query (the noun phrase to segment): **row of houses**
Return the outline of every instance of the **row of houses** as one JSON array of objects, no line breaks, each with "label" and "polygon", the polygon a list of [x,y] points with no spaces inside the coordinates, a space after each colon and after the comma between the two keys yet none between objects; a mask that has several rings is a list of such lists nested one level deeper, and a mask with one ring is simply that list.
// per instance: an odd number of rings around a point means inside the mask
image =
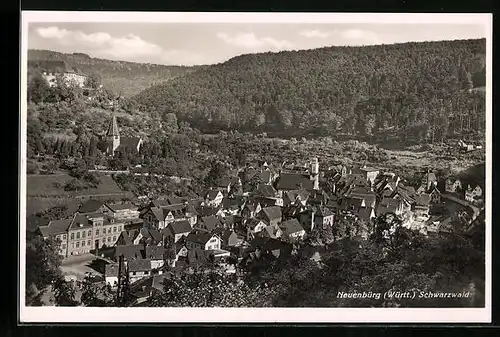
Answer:
[{"label": "row of houses", "polygon": [[[388,213],[393,213],[400,217],[407,226],[426,232],[441,232],[450,220],[437,217],[431,211],[432,206],[447,202],[453,202],[468,211],[472,207],[470,203],[449,193],[441,193],[434,173],[427,171],[418,187],[410,186],[396,175],[365,166],[351,169],[341,165],[320,173],[318,160],[314,157],[308,165],[296,166],[283,165],[276,167],[267,163],[246,166],[227,179],[223,179],[199,198],[183,198],[172,196],[149,201],[139,206],[130,204],[107,204],[101,201],[91,200],[80,206],[72,217],[54,221],[38,226],[38,230],[44,237],[55,236],[61,240],[61,252],[65,257],[88,252],[93,252],[113,262],[106,266],[104,274],[107,283],[116,287],[120,268],[132,284],[163,277],[169,273],[189,271],[205,265],[230,273],[245,270],[257,260],[262,261],[262,255],[272,259],[287,258],[308,235],[318,229],[339,226],[339,218],[360,219],[370,224],[375,217]],[[359,235],[365,239],[370,233],[370,225],[367,230]],[[118,269],[120,258],[124,264]]]}]

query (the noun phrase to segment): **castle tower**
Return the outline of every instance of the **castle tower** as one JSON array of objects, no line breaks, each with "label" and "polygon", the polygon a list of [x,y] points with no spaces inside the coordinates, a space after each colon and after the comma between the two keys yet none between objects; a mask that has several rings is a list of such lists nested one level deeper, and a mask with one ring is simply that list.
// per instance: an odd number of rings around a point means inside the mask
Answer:
[{"label": "castle tower", "polygon": [[110,123],[107,130],[106,135],[106,141],[107,139],[109,145],[108,149],[110,155],[113,155],[117,148],[119,147],[120,143],[120,136],[115,114],[113,113],[111,122]]},{"label": "castle tower", "polygon": [[314,190],[318,190],[319,188],[319,164],[318,159],[317,157],[313,157],[310,164],[310,172],[311,170],[310,178],[313,182],[313,188]]}]

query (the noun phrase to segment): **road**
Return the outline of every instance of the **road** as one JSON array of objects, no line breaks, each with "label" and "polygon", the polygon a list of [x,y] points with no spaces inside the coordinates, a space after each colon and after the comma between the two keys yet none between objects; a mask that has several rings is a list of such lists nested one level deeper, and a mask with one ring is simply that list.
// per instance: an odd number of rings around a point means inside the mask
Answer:
[{"label": "road", "polygon": [[101,274],[92,268],[91,269],[90,264],[97,258],[92,254],[83,254],[85,255],[72,256],[66,259],[62,262],[61,269],[64,275],[73,275],[79,280],[83,280],[87,273],[100,276]]}]

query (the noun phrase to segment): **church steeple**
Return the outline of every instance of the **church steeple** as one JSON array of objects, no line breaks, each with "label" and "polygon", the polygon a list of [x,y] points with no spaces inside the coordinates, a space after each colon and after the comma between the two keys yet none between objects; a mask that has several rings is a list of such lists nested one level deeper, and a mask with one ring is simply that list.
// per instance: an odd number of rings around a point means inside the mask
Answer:
[{"label": "church steeple", "polygon": [[108,137],[118,137],[120,136],[115,114],[114,115],[114,111],[112,115],[112,120],[111,120],[107,130],[106,135]]},{"label": "church steeple", "polygon": [[111,120],[106,133],[106,138],[108,139],[109,145],[109,151],[112,156],[116,150],[120,145],[120,135],[115,113],[113,112],[112,116],[112,120]]}]

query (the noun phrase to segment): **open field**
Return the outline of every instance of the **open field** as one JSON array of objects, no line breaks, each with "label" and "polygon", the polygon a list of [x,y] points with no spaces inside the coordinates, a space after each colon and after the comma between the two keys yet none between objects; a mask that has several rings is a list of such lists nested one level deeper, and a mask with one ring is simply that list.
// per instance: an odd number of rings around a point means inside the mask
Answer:
[{"label": "open field", "polygon": [[389,167],[407,167],[411,166],[417,169],[432,168],[437,169],[450,168],[454,173],[458,173],[467,169],[472,166],[478,164],[478,160],[464,158],[461,156],[452,156],[448,158],[436,154],[431,151],[418,152],[414,152],[406,150],[385,150],[390,159],[388,162]]},{"label": "open field", "polygon": [[123,192],[110,176],[99,176],[99,186],[96,188],[90,188],[83,191],[69,192],[64,190],[64,185],[72,179],[72,177],[64,173],[59,174],[49,175],[28,175],[27,180],[27,196],[62,196],[75,197],[88,195],[111,194],[118,194]]},{"label": "open field", "polygon": [[65,173],[50,175],[27,175],[27,215],[32,214],[45,209],[64,204],[71,200],[80,199],[96,198],[110,200],[118,200],[132,196],[128,192],[122,191],[110,176],[99,176],[100,183],[98,188],[90,188],[80,191],[65,191],[63,186],[73,178]]}]

